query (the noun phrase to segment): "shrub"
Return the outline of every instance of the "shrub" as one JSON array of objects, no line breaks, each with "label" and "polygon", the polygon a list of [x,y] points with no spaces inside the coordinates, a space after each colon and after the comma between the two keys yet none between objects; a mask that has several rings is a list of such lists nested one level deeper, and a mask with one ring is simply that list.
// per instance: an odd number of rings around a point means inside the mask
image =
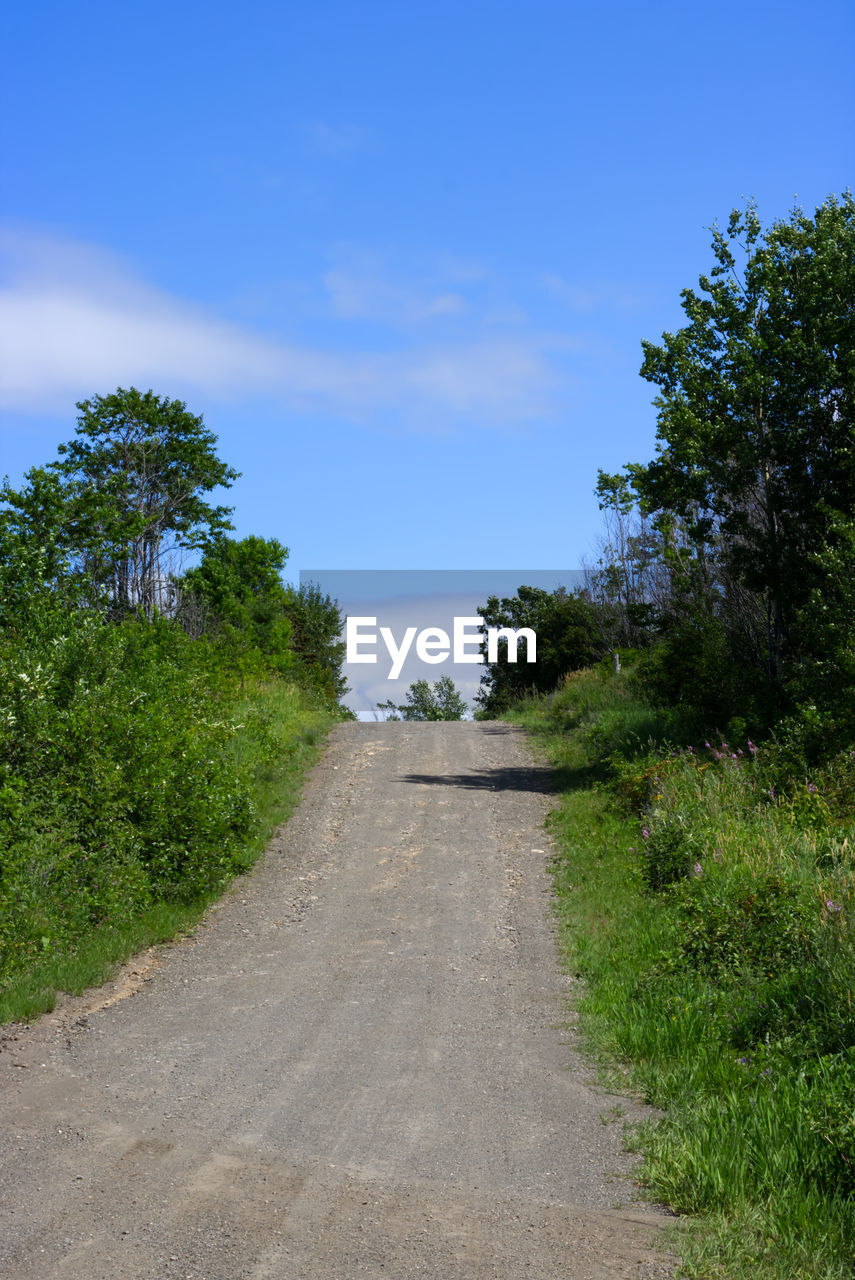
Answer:
[{"label": "shrub", "polygon": [[769,972],[808,963],[814,954],[819,917],[817,898],[798,873],[759,870],[743,863],[702,871],[674,890],[681,953],[688,964],[711,975],[740,973],[748,969]]},{"label": "shrub", "polygon": [[218,886],[232,873],[252,816],[247,779],[236,767],[228,747],[236,729],[229,712],[234,683],[209,644],[191,639],[169,622],[108,624],[85,609],[65,610],[35,593],[28,626],[0,632],[0,902],[0,973],[11,973],[41,951],[69,943],[105,921],[124,919],[145,908],[153,897],[188,899]]},{"label": "shrub", "polygon": [[697,863],[698,849],[696,838],[680,813],[667,815],[651,828],[643,827],[644,836],[639,856],[642,879],[648,889],[655,892],[668,887],[692,874]]}]

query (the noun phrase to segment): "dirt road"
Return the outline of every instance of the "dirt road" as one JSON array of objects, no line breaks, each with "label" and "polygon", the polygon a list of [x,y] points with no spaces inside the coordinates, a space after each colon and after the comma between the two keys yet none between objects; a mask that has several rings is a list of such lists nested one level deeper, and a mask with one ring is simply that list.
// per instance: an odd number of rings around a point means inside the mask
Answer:
[{"label": "dirt road", "polygon": [[192,938],[139,961],[105,990],[72,1002],[6,1042],[0,1060],[3,1107],[0,1268],[3,1280],[412,1280],[589,1280],[668,1276],[668,1262],[648,1248],[658,1217],[634,1205],[618,1123],[603,1123],[614,1101],[594,1089],[563,1028],[567,991],[557,965],[551,928],[543,819],[549,803],[547,770],[533,764],[520,732],[502,724],[387,724],[340,725],[307,786],[302,805],[251,877],[234,887]]}]

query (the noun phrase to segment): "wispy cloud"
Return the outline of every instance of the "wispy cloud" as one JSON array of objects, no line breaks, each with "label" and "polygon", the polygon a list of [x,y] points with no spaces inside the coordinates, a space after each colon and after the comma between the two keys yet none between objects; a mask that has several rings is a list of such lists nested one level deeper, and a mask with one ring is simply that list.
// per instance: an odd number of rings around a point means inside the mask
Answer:
[{"label": "wispy cloud", "polygon": [[540,278],[540,285],[548,293],[568,306],[571,310],[579,312],[589,312],[597,308],[606,307],[621,310],[625,310],[636,306],[639,300],[636,296],[623,289],[608,283],[599,283],[589,286],[579,286],[554,273],[544,273]]},{"label": "wispy cloud", "polygon": [[376,136],[370,129],[354,124],[334,124],[324,121],[316,120],[305,126],[305,135],[311,148],[322,155],[334,157],[353,155],[374,150],[377,142]]},{"label": "wispy cloud", "polygon": [[[230,321],[141,280],[124,261],[99,248],[21,230],[0,233],[0,258],[4,263],[0,300],[0,407],[20,413],[67,412],[75,400],[122,385],[151,386],[163,394],[234,400],[262,396],[286,408],[394,425],[447,427],[462,422],[509,426],[551,414],[563,397],[562,355],[568,339],[528,332],[498,333],[487,324],[472,325],[465,336],[441,342],[430,328],[405,346],[336,349],[286,341]],[[455,316],[466,306],[461,294],[438,292],[421,300],[425,316]],[[355,285],[347,303],[347,282],[338,278],[338,314],[366,315]]]},{"label": "wispy cloud", "polygon": [[462,315],[469,310],[469,303],[461,292],[445,287],[441,277],[441,287],[422,280],[415,281],[392,274],[378,258],[362,254],[357,259],[325,272],[322,282],[334,315],[346,320],[366,320],[393,326],[412,326],[431,319]]}]

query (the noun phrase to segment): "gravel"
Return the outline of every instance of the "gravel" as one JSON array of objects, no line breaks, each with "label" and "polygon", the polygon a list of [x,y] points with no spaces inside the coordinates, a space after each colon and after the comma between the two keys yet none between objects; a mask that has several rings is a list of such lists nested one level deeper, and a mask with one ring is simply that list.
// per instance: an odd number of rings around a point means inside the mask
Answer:
[{"label": "gravel", "polygon": [[355,1280],[359,1277],[446,1280],[591,1280],[669,1276],[675,1261],[656,1238],[667,1215],[637,1202],[614,1108],[635,1119],[642,1109],[600,1091],[572,1043],[572,985],[557,964],[549,895],[549,841],[542,825],[551,802],[547,770],[533,762],[519,729],[483,722],[454,724],[352,723],[339,726],[307,783],[301,805],[251,875],[236,883],[190,938],[139,956],[107,987],[64,1002],[32,1027],[8,1028],[0,1058],[6,1120],[0,1145],[0,1277],[20,1280]]}]

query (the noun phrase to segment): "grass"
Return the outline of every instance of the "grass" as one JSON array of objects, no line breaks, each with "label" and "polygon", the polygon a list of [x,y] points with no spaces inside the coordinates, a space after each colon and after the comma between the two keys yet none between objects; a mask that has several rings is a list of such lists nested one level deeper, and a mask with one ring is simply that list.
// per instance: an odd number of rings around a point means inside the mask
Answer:
[{"label": "grass", "polygon": [[[333,718],[328,708],[311,694],[293,684],[279,680],[255,684],[231,710],[239,729],[231,740],[230,749],[237,774],[248,781],[253,801],[253,820],[236,862],[238,871],[247,872],[265,848],[273,831],[296,807],[306,771],[319,754]],[[155,901],[130,918],[104,923],[72,944],[41,958],[8,978],[0,992],[0,1023],[30,1020],[54,1008],[58,991],[78,996],[84,989],[105,983],[128,958],[150,946],[168,941],[192,929],[220,892],[211,890],[184,901],[175,899]]]},{"label": "grass", "polygon": [[693,751],[669,751],[669,744],[691,743],[693,726],[673,712],[657,712],[639,697],[626,677],[582,672],[550,699],[529,702],[512,714],[553,764],[560,801],[550,820],[558,851],[553,868],[560,941],[565,966],[584,981],[579,1028],[610,1086],[636,1092],[665,1112],[664,1120],[640,1127],[631,1140],[644,1157],[640,1173],[650,1193],[685,1215],[680,1232],[684,1274],[705,1280],[841,1280],[855,1271],[855,1016],[851,1012],[855,958],[847,921],[853,896],[848,860],[848,830],[836,824],[822,798],[801,786],[785,797],[767,795],[761,757],[695,745]]}]

